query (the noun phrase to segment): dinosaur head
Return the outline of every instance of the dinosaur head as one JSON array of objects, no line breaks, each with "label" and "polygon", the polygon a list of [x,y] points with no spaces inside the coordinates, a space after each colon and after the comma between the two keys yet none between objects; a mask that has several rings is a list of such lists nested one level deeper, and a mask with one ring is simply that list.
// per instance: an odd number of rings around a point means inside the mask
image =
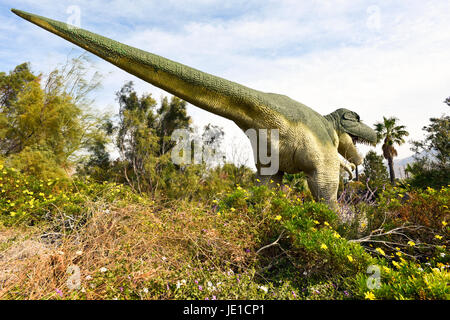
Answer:
[{"label": "dinosaur head", "polygon": [[377,141],[377,136],[374,130],[361,122],[358,114],[345,108],[341,108],[324,117],[331,122],[335,129],[339,137],[339,141],[338,152],[348,160],[358,166],[362,161],[356,150],[355,144],[360,143],[370,145],[375,145]]},{"label": "dinosaur head", "polygon": [[354,143],[361,143],[371,145],[375,145],[377,141],[377,136],[375,131],[371,128],[360,121],[360,117],[357,113],[344,108],[340,108],[335,111],[331,114],[337,123],[337,131],[347,133],[352,139]]}]

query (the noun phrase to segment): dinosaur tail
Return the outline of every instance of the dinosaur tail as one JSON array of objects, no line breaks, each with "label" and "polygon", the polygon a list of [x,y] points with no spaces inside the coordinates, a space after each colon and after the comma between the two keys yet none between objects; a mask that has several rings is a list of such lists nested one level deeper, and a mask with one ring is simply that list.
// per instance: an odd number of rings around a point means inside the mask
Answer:
[{"label": "dinosaur tail", "polygon": [[238,124],[250,125],[259,112],[263,104],[257,91],[222,78],[211,75],[151,53],[135,48],[85,30],[57,21],[18,10],[12,9],[15,14],[73,43],[124,70],[201,108],[234,121]]}]

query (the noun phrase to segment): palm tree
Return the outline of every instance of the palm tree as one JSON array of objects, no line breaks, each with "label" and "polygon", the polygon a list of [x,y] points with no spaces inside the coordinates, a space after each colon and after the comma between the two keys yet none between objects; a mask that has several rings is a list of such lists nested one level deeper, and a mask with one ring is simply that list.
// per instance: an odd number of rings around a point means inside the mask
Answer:
[{"label": "palm tree", "polygon": [[405,129],[406,127],[402,125],[398,125],[398,119],[394,117],[388,118],[383,117],[383,122],[379,122],[374,125],[377,133],[377,142],[380,143],[384,139],[382,147],[383,155],[385,159],[387,159],[389,168],[390,180],[393,185],[395,182],[395,176],[393,164],[393,158],[397,156],[397,151],[394,146],[395,144],[400,145],[405,142],[404,137],[410,135]]}]

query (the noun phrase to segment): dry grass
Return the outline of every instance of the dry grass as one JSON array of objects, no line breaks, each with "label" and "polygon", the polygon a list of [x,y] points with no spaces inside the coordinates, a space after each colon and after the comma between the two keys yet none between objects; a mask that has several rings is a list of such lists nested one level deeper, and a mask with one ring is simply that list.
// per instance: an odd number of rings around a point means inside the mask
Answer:
[{"label": "dry grass", "polygon": [[[150,281],[176,281],[180,271],[204,264],[212,266],[218,271],[225,266],[240,270],[256,259],[256,255],[245,248],[254,248],[256,244],[253,234],[247,231],[258,227],[250,217],[236,216],[225,220],[203,204],[184,201],[175,201],[171,204],[131,205],[125,208],[113,208],[95,213],[81,229],[63,237],[58,241],[50,244],[43,241],[39,234],[29,234],[29,239],[19,239],[0,252],[0,299],[52,299],[60,296],[68,297],[72,294],[67,287],[67,281],[74,278],[68,271],[69,266],[79,267],[83,299],[108,299],[111,287],[118,288],[125,284],[132,291],[136,291]],[[1,243],[6,243],[13,235],[12,230],[8,236],[4,230],[0,235]],[[100,273],[100,268],[105,268],[114,275],[108,278],[107,273]],[[146,298],[169,298],[162,293]]]}]

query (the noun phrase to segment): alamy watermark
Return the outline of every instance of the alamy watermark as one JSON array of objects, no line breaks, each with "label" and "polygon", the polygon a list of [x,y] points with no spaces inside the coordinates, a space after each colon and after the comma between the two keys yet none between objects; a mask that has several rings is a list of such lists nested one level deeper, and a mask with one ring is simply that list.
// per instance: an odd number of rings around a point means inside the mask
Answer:
[{"label": "alamy watermark", "polygon": [[72,5],[68,7],[67,6],[66,13],[69,15],[66,21],[67,25],[69,29],[74,29],[81,28],[81,8],[77,5]]},{"label": "alamy watermark", "polygon": [[372,290],[375,289],[379,289],[381,286],[381,271],[379,266],[377,265],[370,265],[367,269],[367,274],[369,274],[369,276],[366,281],[366,286],[367,284],[368,289]]},{"label": "alamy watermark", "polygon": [[[171,138],[176,144],[171,153],[171,158],[174,163],[178,165],[200,164],[203,162],[220,161],[226,157],[222,151],[218,150],[203,140],[194,138],[189,130],[185,129],[178,129],[173,132]],[[273,175],[277,173],[279,169],[279,129],[269,129],[248,129],[245,133],[250,140],[255,161],[261,164],[259,175]]]},{"label": "alamy watermark", "polygon": [[375,5],[373,5],[368,7],[366,11],[368,16],[366,21],[366,25],[369,30],[374,31],[380,31],[381,27],[381,11],[379,7]]}]

